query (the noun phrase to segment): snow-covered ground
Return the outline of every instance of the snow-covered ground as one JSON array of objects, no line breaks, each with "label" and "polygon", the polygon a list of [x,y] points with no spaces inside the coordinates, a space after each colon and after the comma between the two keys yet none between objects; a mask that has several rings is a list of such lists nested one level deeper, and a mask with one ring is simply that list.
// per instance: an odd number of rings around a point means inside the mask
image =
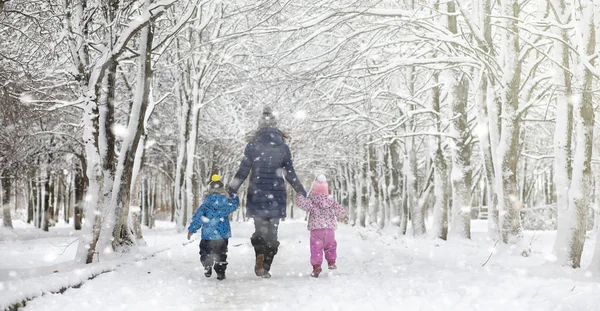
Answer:
[{"label": "snow-covered ground", "polygon": [[[526,242],[531,242],[532,256],[523,258],[519,249],[499,245],[485,266],[494,244],[486,239],[485,222],[473,222],[473,240],[445,242],[428,238],[399,237],[390,228],[382,232],[342,225],[336,233],[338,241],[338,271],[324,273],[317,279],[310,277],[308,233],[305,222],[288,220],[282,223],[280,230],[281,248],[275,259],[271,279],[258,279],[253,272],[253,252],[249,239],[253,229],[252,223],[232,223],[233,237],[230,241],[227,277],[224,281],[204,277],[199,261],[197,241],[186,244],[185,234],[176,234],[171,223],[160,223],[157,229],[144,231],[148,245],[138,254],[86,266],[75,266],[70,263],[77,245],[69,227],[59,226],[47,234],[20,223],[15,230],[16,235],[0,231],[0,310],[26,296],[40,296],[29,301],[22,310],[315,310],[585,310],[600,310],[600,277],[589,272],[560,267],[553,263],[550,252],[555,232],[526,232]],[[100,271],[111,271],[84,282],[81,287],[68,289],[61,294],[48,293],[68,284],[75,284]],[[591,251],[585,251],[583,265],[588,263]]]}]

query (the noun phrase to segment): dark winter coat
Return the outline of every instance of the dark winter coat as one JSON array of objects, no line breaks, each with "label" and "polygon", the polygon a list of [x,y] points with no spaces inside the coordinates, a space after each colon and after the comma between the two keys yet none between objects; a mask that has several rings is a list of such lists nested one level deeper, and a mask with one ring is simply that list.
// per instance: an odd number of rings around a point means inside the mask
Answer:
[{"label": "dark winter coat", "polygon": [[211,240],[226,239],[231,237],[231,231],[229,219],[229,214],[236,210],[239,203],[239,199],[237,196],[233,196],[228,199],[225,195],[217,193],[212,193],[207,195],[203,203],[194,214],[190,225],[189,226],[188,231],[194,233],[201,228],[201,240]]},{"label": "dark winter coat", "polygon": [[281,218],[286,216],[286,189],[283,177],[289,182],[297,193],[306,196],[306,192],[295,173],[292,162],[290,148],[284,143],[282,132],[274,128],[263,128],[257,134],[255,139],[247,144],[239,169],[229,187],[229,193],[236,193],[243,182],[251,174],[247,193],[247,217]]}]

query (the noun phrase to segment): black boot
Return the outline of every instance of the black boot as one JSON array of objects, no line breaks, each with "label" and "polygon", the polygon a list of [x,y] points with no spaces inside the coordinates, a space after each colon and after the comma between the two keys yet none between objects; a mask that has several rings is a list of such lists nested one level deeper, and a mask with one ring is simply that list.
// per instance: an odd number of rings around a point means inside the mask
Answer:
[{"label": "black boot", "polygon": [[228,263],[226,262],[219,262],[215,263],[215,271],[217,274],[217,279],[219,280],[223,280],[227,277],[225,277],[225,273]]},{"label": "black boot", "polygon": [[268,241],[266,244],[264,260],[263,266],[264,268],[264,273],[263,277],[266,278],[270,278],[271,274],[269,273],[274,257],[277,253],[280,242],[276,241]]},{"label": "black boot", "polygon": [[251,239],[251,244],[253,245],[255,252],[255,259],[256,257],[254,271],[257,276],[262,277],[264,274],[265,270],[264,270],[265,248],[265,244],[264,239],[260,236],[254,235]]},{"label": "black boot", "polygon": [[212,274],[212,266],[210,265],[204,265],[204,273],[205,277],[210,277]]}]

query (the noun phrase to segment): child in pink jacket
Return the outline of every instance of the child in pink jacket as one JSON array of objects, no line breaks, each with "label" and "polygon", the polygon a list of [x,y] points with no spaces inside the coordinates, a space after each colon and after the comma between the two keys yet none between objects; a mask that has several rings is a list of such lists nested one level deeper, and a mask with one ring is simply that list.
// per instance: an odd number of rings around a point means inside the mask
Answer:
[{"label": "child in pink jacket", "polygon": [[310,230],[310,245],[311,257],[310,259],[313,270],[310,276],[318,277],[322,270],[321,265],[323,261],[323,251],[328,264],[328,269],[332,270],[337,268],[335,263],[337,255],[336,251],[337,245],[335,238],[335,230],[337,226],[336,218],[347,218],[347,214],[343,207],[333,200],[328,193],[328,184],[324,175],[319,175],[313,184],[310,196],[307,198],[299,194],[297,196],[297,204],[299,208],[309,213],[308,222],[308,230]]}]

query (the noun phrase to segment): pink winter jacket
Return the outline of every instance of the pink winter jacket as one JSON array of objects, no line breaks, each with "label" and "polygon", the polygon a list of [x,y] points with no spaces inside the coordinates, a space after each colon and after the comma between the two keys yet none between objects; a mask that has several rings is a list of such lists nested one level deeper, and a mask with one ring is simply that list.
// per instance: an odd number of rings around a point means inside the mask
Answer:
[{"label": "pink winter jacket", "polygon": [[308,230],[325,229],[337,229],[337,223],[336,218],[343,218],[347,216],[347,214],[343,207],[336,202],[326,194],[319,194],[306,198],[304,196],[297,194],[297,204],[299,208],[309,213],[308,222]]}]

